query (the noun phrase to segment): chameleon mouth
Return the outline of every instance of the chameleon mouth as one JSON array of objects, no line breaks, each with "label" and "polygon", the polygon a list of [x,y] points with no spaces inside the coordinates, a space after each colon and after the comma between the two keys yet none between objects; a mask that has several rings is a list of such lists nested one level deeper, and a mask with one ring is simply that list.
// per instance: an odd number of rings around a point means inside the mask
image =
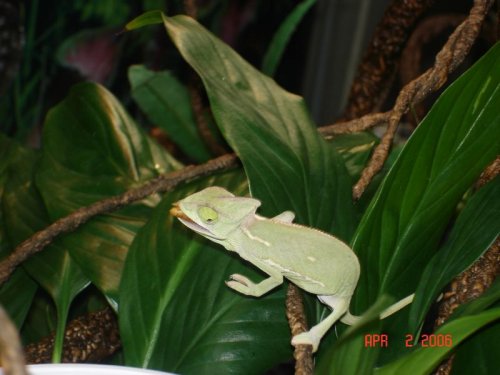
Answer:
[{"label": "chameleon mouth", "polygon": [[171,215],[178,218],[188,222],[194,223],[194,221],[187,216],[182,210],[179,206],[178,201],[176,204],[175,202],[169,212]]},{"label": "chameleon mouth", "polygon": [[178,202],[175,202],[169,212],[171,215],[178,218],[184,225],[198,233],[215,238],[211,232],[197,223],[184,213],[180,207]]}]

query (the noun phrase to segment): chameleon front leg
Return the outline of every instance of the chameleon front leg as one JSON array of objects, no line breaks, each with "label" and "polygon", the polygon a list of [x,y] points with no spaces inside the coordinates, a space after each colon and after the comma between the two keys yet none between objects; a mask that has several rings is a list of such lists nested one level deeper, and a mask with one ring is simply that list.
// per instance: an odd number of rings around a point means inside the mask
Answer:
[{"label": "chameleon front leg", "polygon": [[300,334],[293,337],[291,342],[293,346],[304,345],[311,345],[313,348],[313,353],[317,351],[320,342],[322,338],[335,322],[341,318],[347,311],[349,307],[349,303],[350,299],[332,296],[320,296],[321,301],[329,306],[333,309],[332,313],[319,323],[306,332]]},{"label": "chameleon front leg", "polygon": [[229,276],[230,280],[226,281],[226,285],[231,288],[243,294],[257,297],[261,296],[274,288],[279,285],[283,283],[283,277],[281,273],[275,269],[269,268],[264,269],[259,266],[261,269],[271,276],[258,283],[253,282],[245,276],[238,274],[233,274]]}]

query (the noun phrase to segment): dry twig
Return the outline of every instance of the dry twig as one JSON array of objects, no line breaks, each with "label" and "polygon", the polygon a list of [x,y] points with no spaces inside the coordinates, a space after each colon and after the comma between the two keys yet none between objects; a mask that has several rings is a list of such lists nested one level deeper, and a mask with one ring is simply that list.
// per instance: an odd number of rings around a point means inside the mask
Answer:
[{"label": "dry twig", "polygon": [[[421,72],[423,64],[424,52],[428,51],[429,44],[437,39],[440,35],[444,35],[448,30],[456,28],[465,19],[465,15],[449,14],[432,16],[425,19],[419,23],[410,37],[401,55],[400,68],[400,78],[403,85],[406,84],[418,76]],[[413,126],[417,126],[416,122],[425,116],[426,109],[422,102],[420,105],[413,104],[413,115],[407,116],[408,121],[414,123]]]},{"label": "dry twig", "polygon": [[[300,290],[295,285],[291,284],[288,287],[286,301],[286,313],[291,331],[293,337],[295,336],[308,330],[308,328],[305,316],[302,297]],[[313,375],[314,366],[312,358],[312,346],[308,345],[299,345],[294,349],[295,367],[295,375]]]}]

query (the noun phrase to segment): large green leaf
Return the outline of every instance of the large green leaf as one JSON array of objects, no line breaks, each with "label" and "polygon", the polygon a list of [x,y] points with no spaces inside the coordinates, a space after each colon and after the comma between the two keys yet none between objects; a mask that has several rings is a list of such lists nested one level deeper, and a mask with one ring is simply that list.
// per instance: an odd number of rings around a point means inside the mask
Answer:
[{"label": "large green leaf", "polygon": [[478,192],[470,199],[458,218],[446,243],[439,252],[433,258],[424,271],[416,293],[415,299],[411,306],[410,319],[410,332],[416,333],[418,327],[422,324],[428,309],[444,286],[458,274],[463,271],[475,261],[496,239],[500,231],[500,182],[500,178],[497,177]]},{"label": "large green leaf", "polygon": [[177,79],[173,74],[167,71],[156,72],[149,70],[143,66],[133,66],[129,68],[129,78],[132,88],[132,95],[143,111],[155,125],[165,130],[168,134],[184,152],[194,160],[198,162],[203,162],[210,158],[208,150],[200,136],[197,129],[192,110],[191,102],[188,90]]},{"label": "large green leaf", "polygon": [[500,44],[496,44],[486,55],[445,91],[411,137],[385,179],[364,216],[352,243],[360,258],[362,266],[362,275],[354,300],[354,306],[362,311],[380,292],[402,297],[414,291],[425,265],[433,254],[438,244],[459,200],[484,168],[500,151],[500,114],[498,107],[500,100],[500,71],[497,66],[500,55]]},{"label": "large green leaf", "polygon": [[335,234],[344,239],[349,239],[353,229],[354,216],[351,197],[351,182],[341,157],[321,138],[312,122],[301,97],[285,91],[272,80],[254,68],[229,47],[192,19],[185,16],[163,17],[163,21],[172,40],[183,56],[202,78],[207,91],[215,119],[226,140],[242,160],[249,182],[251,194],[264,202],[261,211],[269,216],[289,209],[296,213],[298,222],[314,226]]},{"label": "large green leaf", "polygon": [[376,370],[373,374],[380,375],[389,375],[410,374],[419,375],[430,374],[435,367],[459,344],[481,328],[494,321],[500,319],[500,308],[495,308],[484,312],[459,318],[444,325],[434,333],[436,336],[441,335],[450,335],[453,345],[449,345],[430,347],[419,347],[412,352],[398,360]]},{"label": "large green leaf", "polygon": [[257,272],[213,243],[205,240],[180,224],[168,213],[172,203],[207,186],[221,185],[239,195],[246,193],[246,183],[240,171],[199,181],[167,195],[153,212],[150,220],[140,231],[133,243],[127,259],[120,288],[120,329],[126,360],[129,365],[167,370],[184,374],[261,374],[275,364],[291,356],[290,336],[285,317],[283,292],[274,292],[265,297],[256,299],[240,295],[226,287],[224,283],[230,274],[240,272],[254,278],[261,278]]},{"label": "large green leaf", "polygon": [[[68,214],[82,206],[86,206],[101,199],[121,193],[158,175],[180,167],[178,163],[145,135],[143,131],[137,126],[114,97],[100,85],[85,83],[74,87],[66,98],[48,113],[43,136],[44,147],[42,159],[36,180],[52,220]],[[89,279],[112,299],[116,298],[124,260],[129,247],[138,229],[146,222],[152,207],[159,201],[159,197],[153,197],[115,212],[95,218],[74,233],[63,237],[63,243]]]}]

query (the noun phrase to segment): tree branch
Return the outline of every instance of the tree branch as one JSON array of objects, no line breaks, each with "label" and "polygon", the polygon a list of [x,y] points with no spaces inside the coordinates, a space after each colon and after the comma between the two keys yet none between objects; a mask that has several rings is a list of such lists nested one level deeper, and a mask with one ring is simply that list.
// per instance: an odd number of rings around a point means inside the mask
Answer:
[{"label": "tree branch", "polygon": [[233,154],[227,154],[211,160],[204,164],[195,166],[189,166],[177,171],[172,172],[158,177],[137,188],[127,191],[123,194],[105,199],[94,203],[89,206],[82,207],[67,216],[56,221],[41,231],[37,232],[17,246],[12,253],[0,262],[0,286],[6,282],[16,267],[29,257],[40,251],[52,242],[59,235],[71,232],[97,215],[114,211],[131,203],[142,199],[154,193],[163,193],[171,190],[179,184],[185,182],[221,171],[236,167],[238,163],[236,156]]},{"label": "tree branch", "polygon": [[[286,302],[286,313],[291,331],[292,336],[295,336],[308,330],[308,326],[306,321],[301,292],[294,284],[289,284],[287,291]],[[312,358],[312,345],[299,345],[294,348],[295,368],[295,375],[312,375],[314,370],[314,366]]]}]

